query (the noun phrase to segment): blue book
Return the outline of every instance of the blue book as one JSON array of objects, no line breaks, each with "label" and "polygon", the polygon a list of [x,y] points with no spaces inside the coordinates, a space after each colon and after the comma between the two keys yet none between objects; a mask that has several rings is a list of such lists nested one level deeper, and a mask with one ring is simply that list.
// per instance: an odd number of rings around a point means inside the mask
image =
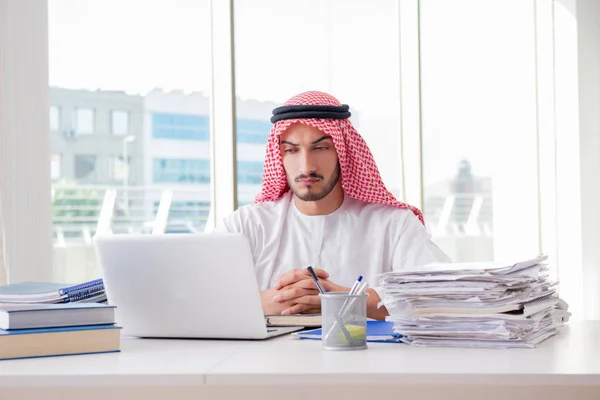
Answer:
[{"label": "blue book", "polygon": [[104,290],[104,285],[102,279],[97,279],[77,284],[70,284],[46,282],[22,282],[0,286],[0,303],[38,303],[48,303],[65,302],[79,300],[98,294]]},{"label": "blue book", "polygon": [[11,359],[86,354],[116,352],[120,351],[120,327],[113,325],[93,325],[87,326],[35,329],[11,330],[0,330],[0,360]]},{"label": "blue book", "polygon": [[[393,323],[386,321],[367,321],[367,342],[377,342],[396,343],[401,342],[401,335],[393,331]],[[292,335],[298,338],[303,339],[320,340],[322,332],[321,328],[316,329],[291,333]]]}]

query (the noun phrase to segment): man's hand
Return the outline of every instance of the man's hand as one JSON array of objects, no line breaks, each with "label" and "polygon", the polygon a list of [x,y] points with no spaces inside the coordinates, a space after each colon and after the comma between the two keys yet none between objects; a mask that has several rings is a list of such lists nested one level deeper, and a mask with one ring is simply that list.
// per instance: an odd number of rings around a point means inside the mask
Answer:
[{"label": "man's hand", "polygon": [[[274,286],[274,289],[279,290],[289,285],[297,283],[301,281],[308,280],[312,283],[312,288],[318,291],[315,283],[307,269],[294,269],[283,274],[278,280]],[[325,279],[329,278],[329,274],[325,271],[318,268],[313,268],[314,273],[322,284]]]},{"label": "man's hand", "polygon": [[[261,292],[261,298],[264,314],[282,314],[284,315],[302,313],[316,313],[320,312],[320,301],[319,292],[314,281],[306,269],[296,269],[287,272],[279,278],[274,287],[265,291]],[[318,269],[313,269],[325,291],[331,291],[335,285],[326,280],[329,276],[324,270]]]},{"label": "man's hand", "polygon": [[[284,303],[287,307],[281,311],[283,315],[303,313],[319,313],[321,309],[321,300],[319,296],[319,292],[313,279],[309,277],[284,286],[278,290],[278,294],[274,298],[275,303]],[[320,278],[319,280],[325,291],[331,291],[333,287],[331,283]]]},{"label": "man's hand", "polygon": [[[296,269],[288,272],[280,277],[273,288],[261,292],[261,298],[264,314],[283,314],[283,315],[303,313],[321,313],[321,301],[318,290],[313,280],[306,269]],[[377,308],[380,298],[373,288],[368,288],[369,295],[367,299],[367,317],[375,319],[382,320],[389,314],[385,307]],[[324,289],[328,292],[349,292],[350,289],[336,284],[328,280],[329,275],[324,270],[318,269],[314,269],[315,273],[319,279]]]}]

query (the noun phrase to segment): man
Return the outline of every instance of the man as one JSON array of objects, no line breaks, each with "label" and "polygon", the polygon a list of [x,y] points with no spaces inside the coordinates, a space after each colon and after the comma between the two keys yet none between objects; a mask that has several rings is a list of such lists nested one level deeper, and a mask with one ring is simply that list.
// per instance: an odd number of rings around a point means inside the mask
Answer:
[{"label": "man", "polygon": [[[224,220],[219,230],[244,233],[250,239],[264,314],[287,314],[320,312],[320,298],[315,284],[306,271],[306,266],[313,266],[326,291],[348,291],[360,274],[372,286],[377,284],[376,275],[388,271],[417,266],[436,261],[449,261],[447,256],[432,242],[424,227],[422,214],[418,209],[400,202],[385,188],[371,153],[362,137],[357,133],[349,120],[349,108],[330,95],[320,92],[305,92],[290,99],[281,107],[275,109],[271,120],[274,124],[268,139],[261,191],[253,204],[240,208]],[[367,313],[369,318],[382,319],[388,314],[385,307],[377,307],[380,300],[379,287],[368,288]]]}]

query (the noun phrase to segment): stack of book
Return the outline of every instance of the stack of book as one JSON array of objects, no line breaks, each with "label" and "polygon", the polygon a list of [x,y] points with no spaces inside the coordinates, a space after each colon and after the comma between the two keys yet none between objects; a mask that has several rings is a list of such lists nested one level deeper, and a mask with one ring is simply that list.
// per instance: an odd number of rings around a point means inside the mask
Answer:
[{"label": "stack of book", "polygon": [[0,286],[0,359],[8,359],[111,352],[120,352],[120,327],[115,324],[115,306],[107,305],[102,280],[96,280],[77,285],[65,285],[49,283],[29,282]]},{"label": "stack of book", "polygon": [[550,279],[545,254],[535,258],[514,263],[477,262],[473,263],[433,263],[418,269],[385,273],[380,275],[380,284],[383,288],[382,303],[390,313],[386,320],[394,322],[394,332],[403,335],[401,340],[415,346],[483,347],[490,348],[532,348],[559,332],[561,327],[569,318],[568,305],[557,295],[557,282]]}]

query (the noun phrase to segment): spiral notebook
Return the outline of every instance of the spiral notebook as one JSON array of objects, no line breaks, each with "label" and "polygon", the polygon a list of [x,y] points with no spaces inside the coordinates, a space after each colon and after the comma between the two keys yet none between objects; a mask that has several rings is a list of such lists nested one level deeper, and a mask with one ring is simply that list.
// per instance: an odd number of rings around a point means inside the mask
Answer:
[{"label": "spiral notebook", "polygon": [[104,286],[102,278],[89,281],[77,284],[70,284],[46,282],[22,282],[0,286],[0,303],[51,303],[77,301],[97,295],[104,291]]}]

